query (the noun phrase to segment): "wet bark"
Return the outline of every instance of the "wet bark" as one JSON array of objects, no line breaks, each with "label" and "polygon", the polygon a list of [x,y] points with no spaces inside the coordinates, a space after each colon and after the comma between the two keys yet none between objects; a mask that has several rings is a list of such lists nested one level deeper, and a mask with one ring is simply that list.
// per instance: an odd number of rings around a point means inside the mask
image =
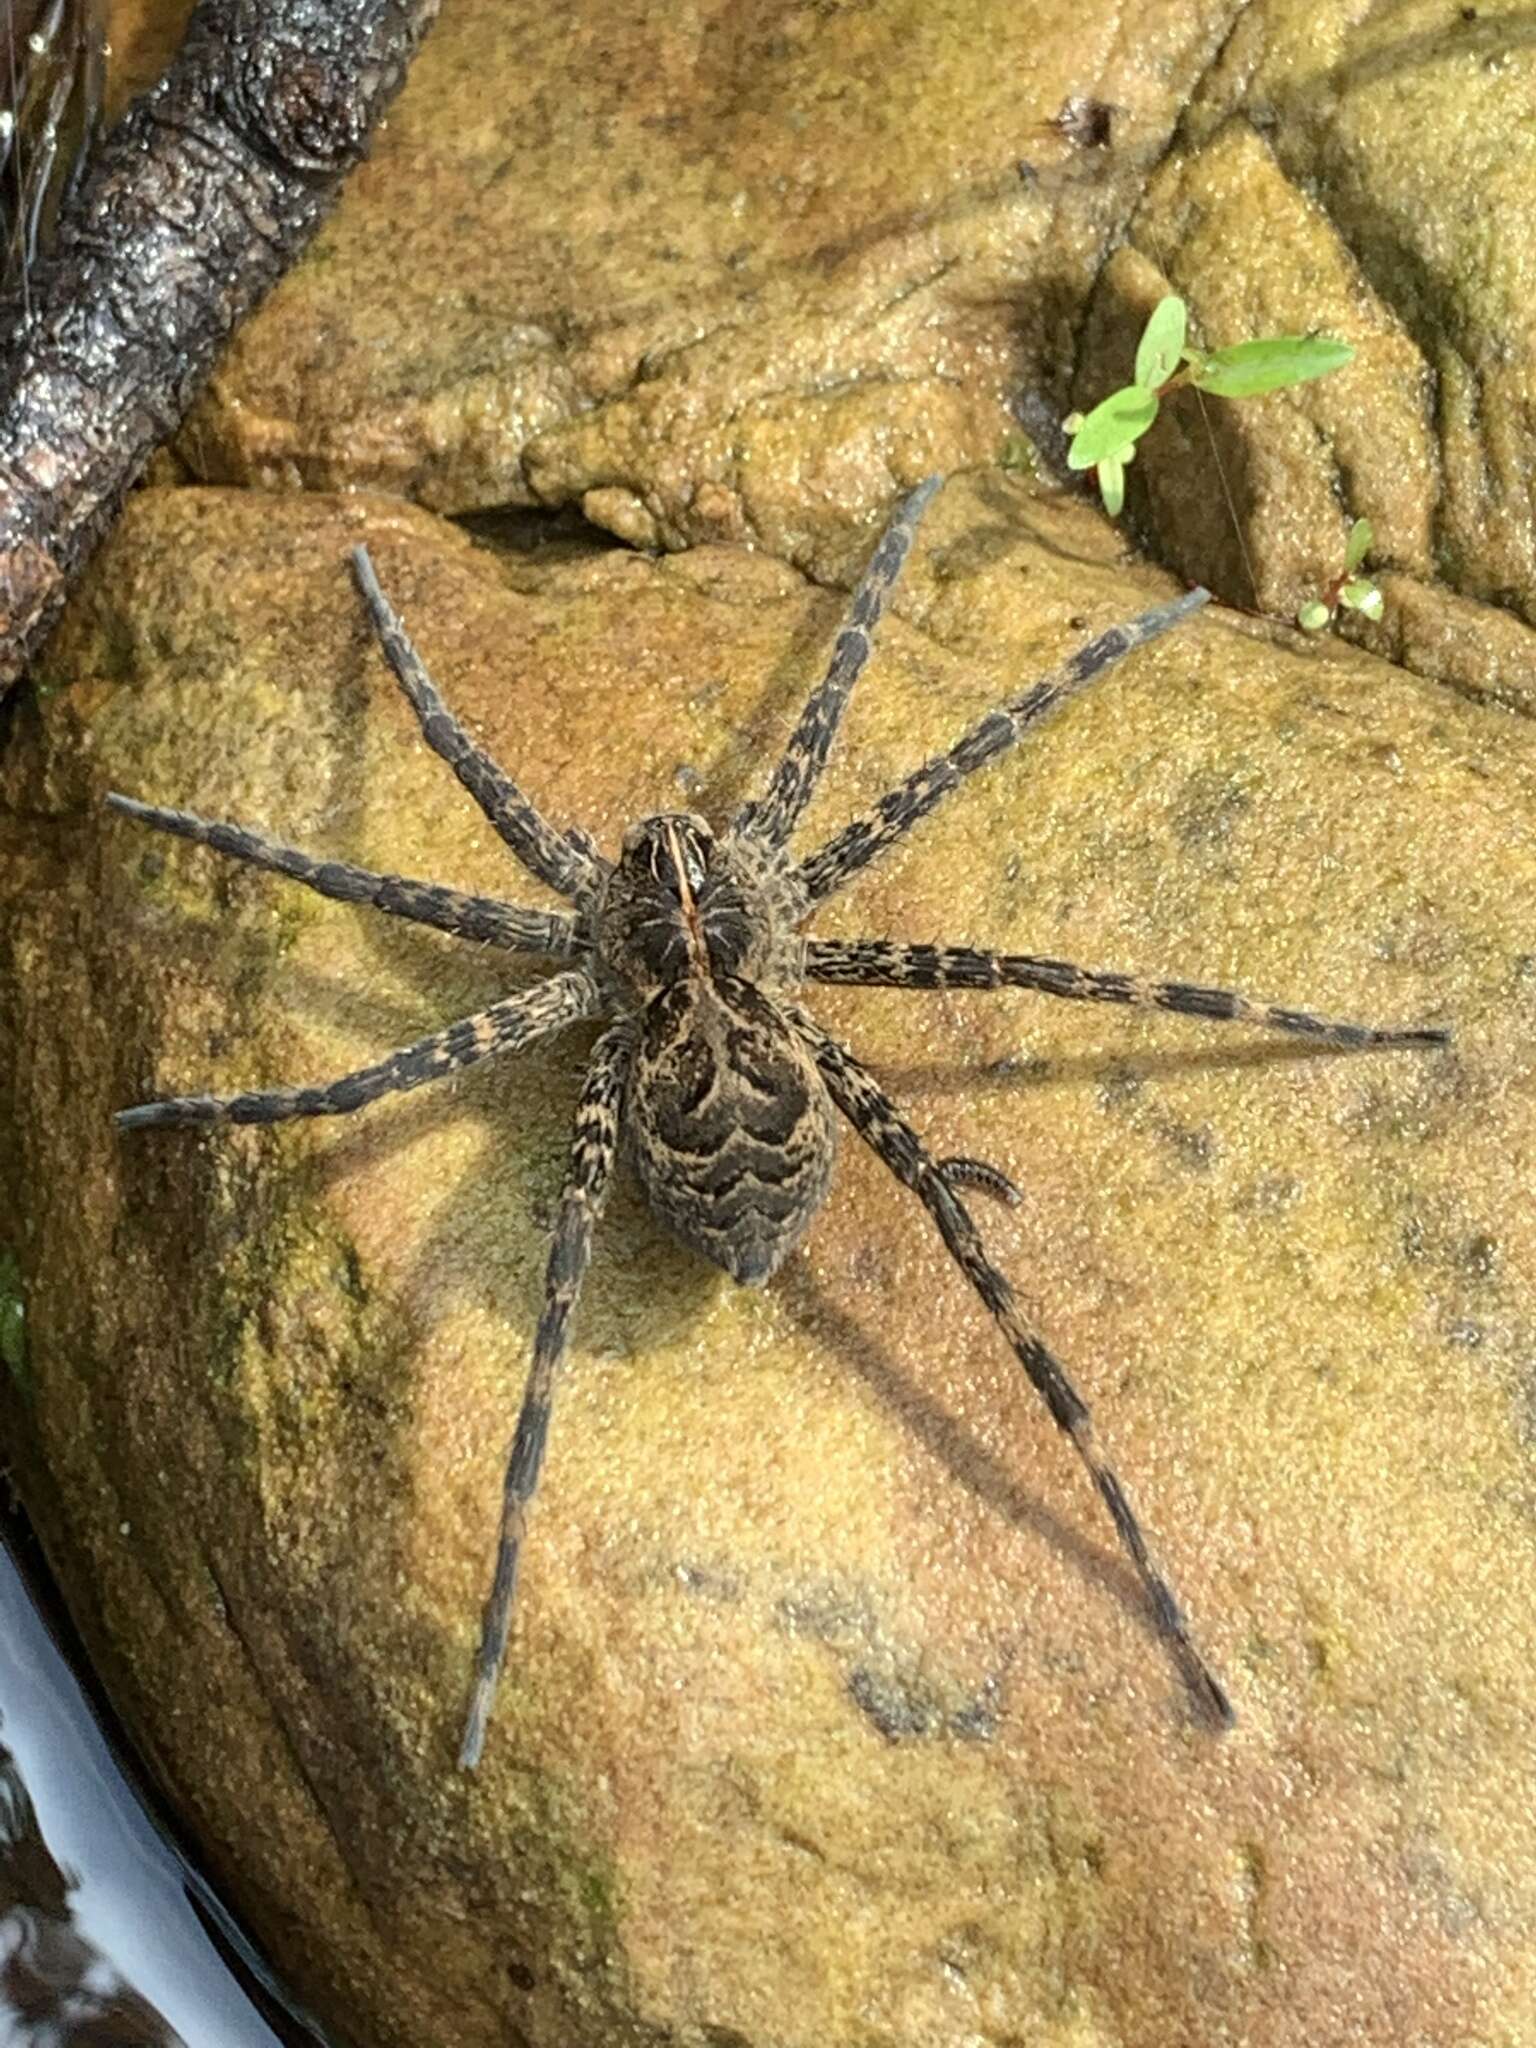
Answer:
[{"label": "wet bark", "polygon": [[149,455],[178,425],[232,330],[282,275],[330,206],[437,10],[438,0],[200,0],[177,58],[161,82],[126,111],[62,213],[50,251],[30,278],[30,310],[12,330],[0,376],[0,693],[19,676]]}]

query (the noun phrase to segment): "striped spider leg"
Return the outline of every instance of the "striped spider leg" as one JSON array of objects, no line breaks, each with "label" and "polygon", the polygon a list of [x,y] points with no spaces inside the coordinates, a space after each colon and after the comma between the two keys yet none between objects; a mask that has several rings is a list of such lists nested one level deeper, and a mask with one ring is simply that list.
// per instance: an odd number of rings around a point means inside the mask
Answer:
[{"label": "striped spider leg", "polygon": [[963,946],[907,945],[879,940],[810,941],[806,948],[806,979],[822,983],[926,990],[1023,988],[1073,1000],[1106,1002],[1134,1008],[1154,1008],[1204,1019],[1247,1023],[1310,1039],[1315,1044],[1337,1050],[1437,1046],[1449,1043],[1450,1033],[1441,1027],[1375,1027],[1321,1017],[1309,1011],[1262,1002],[1236,992],[1182,980],[1161,980],[1126,973],[1087,969],[1046,956],[994,954]]},{"label": "striped spider leg", "polygon": [[1226,1692],[1192,1641],[1183,1612],[1167,1578],[1155,1562],[1119,1477],[1098,1446],[1088,1408],[1061,1366],[1021,1314],[1012,1285],[987,1254],[975,1222],[956,1192],[954,1174],[933,1158],[915,1129],[851,1053],[800,1011],[794,1020],[811,1048],[837,1108],[899,1181],[918,1196],[958,1266],[997,1324],[1054,1421],[1072,1443],[1104,1503],[1147,1596],[1157,1628],[1169,1645],[1196,1703],[1215,1726],[1228,1727],[1235,1718]]},{"label": "striped spider leg", "polygon": [[[503,1052],[515,1051],[603,1012],[603,999],[592,971],[581,915],[535,910],[413,879],[311,856],[241,826],[112,794],[106,802],[124,816],[299,882],[336,901],[365,904],[474,943],[578,964],[351,1074],[312,1087],[152,1101],[117,1113],[118,1127],[260,1123],[351,1112],[388,1093],[403,1092]],[[591,1236],[617,1148],[633,1031],[621,1024],[598,1041],[577,1114],[571,1176],[562,1199],[530,1377],[508,1461],[500,1548],[460,1762],[471,1769],[478,1760],[510,1618],[524,1509],[538,1479],[555,1379],[566,1352],[570,1316],[589,1257]],[[429,744],[449,764],[519,860],[537,879],[579,902],[589,897],[607,869],[581,833],[559,834],[449,714],[381,590],[365,548],[353,552],[354,573],[380,642]]]}]

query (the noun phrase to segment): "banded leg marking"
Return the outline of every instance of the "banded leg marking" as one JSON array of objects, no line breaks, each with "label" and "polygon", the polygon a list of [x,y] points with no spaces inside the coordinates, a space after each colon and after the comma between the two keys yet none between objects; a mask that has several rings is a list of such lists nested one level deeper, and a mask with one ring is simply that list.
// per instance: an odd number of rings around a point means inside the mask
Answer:
[{"label": "banded leg marking", "polygon": [[801,863],[795,872],[809,904],[824,900],[906,834],[969,776],[1015,744],[1024,732],[1129,653],[1181,622],[1209,599],[1207,590],[1197,589],[1104,632],[1019,697],[985,716],[945,753],[930,759]]},{"label": "banded leg marking", "polygon": [[500,1053],[519,1049],[598,1012],[602,1003],[596,985],[581,970],[564,973],[388,1055],[385,1059],[326,1084],[221,1097],[195,1096],[152,1101],[117,1112],[115,1121],[120,1130],[165,1126],[271,1123],[302,1117],[347,1114],[386,1094],[407,1091]]},{"label": "banded leg marking", "polygon": [[245,827],[139,801],[115,792],[106,797],[108,806],[126,817],[265,870],[294,879],[332,900],[373,906],[389,914],[428,925],[460,938],[517,951],[567,958],[574,949],[575,921],[561,914],[530,910],[430,883],[311,856]]},{"label": "banded leg marking", "polygon": [[485,1608],[470,1707],[458,1757],[460,1767],[470,1771],[478,1765],[507,1645],[528,1508],[536,1490],[545,1451],[556,1381],[567,1351],[570,1321],[589,1262],[593,1233],[603,1207],[616,1154],[635,1041],[634,1026],[626,1021],[607,1032],[597,1043],[576,1115],[574,1137],[546,1272],[544,1304],[536,1334],[532,1362],[506,1466],[495,1572]]},{"label": "banded leg marking", "polygon": [[823,680],[811,694],[763,798],[742,808],[732,829],[749,832],[775,848],[785,845],[820,780],[853,687],[870,658],[874,633],[909,552],[923,512],[940,485],[941,477],[931,475],[906,497],[887,526],[855,590]]},{"label": "banded leg marking", "polygon": [[366,546],[357,545],[351,555],[356,582],[388,662],[419,721],[425,742],[445,760],[513,853],[539,879],[565,897],[574,898],[595,886],[600,870],[587,851],[546,821],[516,783],[473,741],[442,700],[399,618],[382,592]]},{"label": "banded leg marking", "polygon": [[895,1176],[920,1198],[955,1260],[995,1320],[1057,1424],[1072,1442],[1114,1523],[1122,1545],[1135,1568],[1158,1627],[1202,1713],[1216,1726],[1230,1726],[1235,1717],[1224,1689],[1195,1646],[1172,1587],[1156,1563],[1121,1482],[1097,1445],[1088,1409],[1058,1362],[1021,1316],[1010,1282],[988,1258],[972,1217],[915,1130],[856,1059],[801,1011],[793,1013],[839,1109]]},{"label": "banded leg marking", "polygon": [[987,1194],[1010,1207],[1018,1207],[1023,1199],[1018,1186],[1003,1170],[986,1161],[966,1155],[951,1155],[936,1161],[937,1169],[951,1188],[968,1187]]},{"label": "banded leg marking", "polygon": [[1443,1027],[1377,1027],[1320,1017],[1308,1011],[1260,1002],[1236,992],[1189,982],[1090,969],[1044,956],[991,954],[960,946],[904,945],[880,941],[811,941],[807,942],[805,975],[811,981],[849,985],[874,985],[927,990],[1025,988],[1061,998],[1153,1008],[1220,1021],[1236,1021],[1282,1031],[1341,1049],[1439,1046],[1449,1042],[1452,1034]]}]

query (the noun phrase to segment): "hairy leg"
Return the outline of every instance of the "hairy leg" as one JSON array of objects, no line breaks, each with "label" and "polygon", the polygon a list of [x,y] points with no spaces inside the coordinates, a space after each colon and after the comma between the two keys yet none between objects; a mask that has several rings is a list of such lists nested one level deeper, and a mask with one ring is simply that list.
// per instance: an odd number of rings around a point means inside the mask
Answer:
[{"label": "hairy leg", "polygon": [[1009,1207],[1018,1207],[1022,1199],[1018,1186],[1004,1171],[987,1161],[964,1155],[952,1155],[935,1161],[936,1166],[951,1188],[967,1187],[987,1194]]},{"label": "hairy leg", "polygon": [[561,974],[390,1054],[385,1059],[326,1084],[222,1097],[196,1096],[154,1101],[119,1111],[114,1120],[120,1129],[165,1126],[271,1123],[295,1118],[347,1114],[389,1093],[404,1092],[503,1052],[514,1051],[601,1011],[601,998],[594,982],[581,971]]},{"label": "hairy leg", "polygon": [[877,940],[813,941],[807,942],[805,976],[815,982],[931,990],[1025,988],[1064,998],[1161,1009],[1202,1018],[1242,1022],[1280,1030],[1340,1049],[1442,1045],[1450,1042],[1450,1031],[1439,1027],[1382,1028],[1323,1018],[1303,1010],[1265,1004],[1232,991],[1192,983],[1093,970],[1043,956],[991,954],[960,946],[906,945]]},{"label": "hairy leg", "polygon": [[812,693],[763,798],[746,805],[733,822],[735,830],[749,833],[773,847],[783,847],[815,790],[833,744],[850,694],[869,658],[875,630],[910,549],[921,515],[942,481],[932,475],[907,496],[890,521],[857,586],[823,680]]},{"label": "hairy leg", "polygon": [[536,877],[561,894],[573,898],[593,889],[601,872],[588,851],[546,821],[523,792],[470,737],[444,704],[398,617],[383,594],[366,547],[359,545],[351,553],[356,582],[388,661],[419,720],[426,743],[445,760],[514,854]]},{"label": "hairy leg", "polygon": [[577,1111],[574,1139],[547,1268],[544,1305],[536,1333],[532,1363],[507,1463],[495,1573],[485,1609],[471,1703],[458,1758],[461,1769],[474,1769],[478,1764],[508,1639],[528,1506],[536,1490],[545,1450],[556,1381],[567,1351],[570,1319],[589,1263],[593,1233],[603,1206],[617,1150],[625,1093],[636,1040],[633,1026],[626,1021],[605,1034],[596,1045]]},{"label": "hairy leg", "polygon": [[825,899],[902,837],[969,776],[1015,744],[1028,729],[1127,654],[1176,625],[1207,601],[1209,592],[1200,588],[1106,631],[1015,700],[986,715],[944,754],[929,760],[800,864],[796,873],[809,905]]},{"label": "hairy leg", "polygon": [[565,958],[574,950],[576,922],[563,914],[530,910],[433,884],[310,856],[243,827],[168,808],[149,805],[114,792],[105,799],[110,808],[149,827],[207,846],[224,855],[291,878],[334,900],[372,905],[392,915],[420,922],[464,939],[518,951]]},{"label": "hairy leg", "polygon": [[838,1108],[893,1173],[920,1198],[960,1268],[994,1318],[1059,1428],[1068,1436],[1094,1482],[1147,1595],[1160,1633],[1170,1646],[1191,1693],[1208,1719],[1222,1727],[1235,1718],[1225,1691],[1195,1647],[1173,1589],[1152,1558],[1143,1532],[1118,1477],[1097,1446],[1088,1409],[1058,1362],[1021,1315],[1010,1283],[987,1255],[975,1225],[947,1175],[910,1124],[855,1058],[802,1012],[793,1013]]}]

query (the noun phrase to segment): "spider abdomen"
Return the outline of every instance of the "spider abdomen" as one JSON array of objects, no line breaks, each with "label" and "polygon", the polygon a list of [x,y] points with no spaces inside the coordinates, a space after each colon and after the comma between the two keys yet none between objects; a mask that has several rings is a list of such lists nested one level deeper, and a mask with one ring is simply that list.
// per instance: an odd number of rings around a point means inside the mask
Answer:
[{"label": "spider abdomen", "polygon": [[828,1190],[836,1144],[834,1113],[813,1060],[773,1005],[750,981],[688,976],[658,993],[645,1009],[631,1092],[635,1166],[653,1209],[683,1241],[747,1285],[766,1281],[803,1235]]}]

